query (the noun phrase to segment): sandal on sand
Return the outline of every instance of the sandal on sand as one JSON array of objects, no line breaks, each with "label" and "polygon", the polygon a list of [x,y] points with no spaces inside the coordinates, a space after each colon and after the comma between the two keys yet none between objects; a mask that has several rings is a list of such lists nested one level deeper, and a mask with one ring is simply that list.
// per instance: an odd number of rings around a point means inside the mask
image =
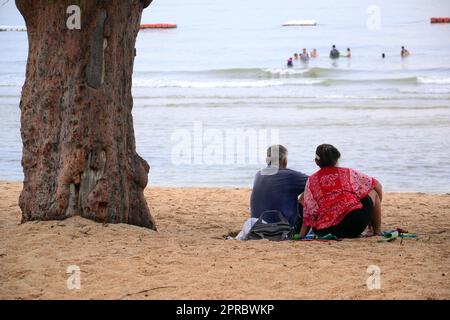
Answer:
[{"label": "sandal on sand", "polygon": [[410,233],[407,231],[403,229],[399,228],[396,229],[382,232],[382,237],[384,238],[378,241],[379,242],[389,242],[393,241],[398,238],[417,238],[417,235],[415,234]]}]

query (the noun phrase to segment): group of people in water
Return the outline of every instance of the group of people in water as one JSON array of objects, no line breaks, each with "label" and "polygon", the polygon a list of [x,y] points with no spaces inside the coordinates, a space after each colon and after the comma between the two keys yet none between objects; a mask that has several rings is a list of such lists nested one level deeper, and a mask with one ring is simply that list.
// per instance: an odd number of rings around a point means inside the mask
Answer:
[{"label": "group of people in water", "polygon": [[[315,47],[309,54],[306,48],[303,48],[302,53],[294,53],[293,57],[290,57],[287,61],[287,67],[294,67],[294,60],[299,60],[303,62],[303,63],[307,63],[311,58],[317,58],[319,55],[317,50]],[[341,57],[351,58],[352,54],[350,48],[347,48],[346,53],[341,53],[333,44],[329,54],[329,59],[337,59]],[[404,58],[410,55],[409,51],[403,46],[401,48],[401,57]],[[383,60],[386,56],[385,53],[382,53]]]},{"label": "group of people in water", "polygon": [[341,156],[337,148],[329,144],[321,144],[316,149],[314,160],[319,170],[309,177],[305,174],[288,168],[288,151],[283,145],[276,145],[269,147],[267,151],[267,167],[257,172],[254,181],[250,205],[252,218],[258,218],[266,211],[278,211],[285,217],[295,232],[303,238],[312,230],[317,236],[326,236],[330,234],[338,238],[355,238],[361,235],[370,236],[381,234],[381,204],[383,197],[382,186],[378,180],[354,169],[341,167],[337,164]]}]

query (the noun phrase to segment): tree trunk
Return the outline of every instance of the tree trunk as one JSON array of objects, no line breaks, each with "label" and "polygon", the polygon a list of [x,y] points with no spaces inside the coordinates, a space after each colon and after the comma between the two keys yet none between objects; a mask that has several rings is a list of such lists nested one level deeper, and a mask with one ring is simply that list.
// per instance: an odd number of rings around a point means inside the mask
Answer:
[{"label": "tree trunk", "polygon": [[[78,215],[101,222],[126,223],[156,229],[155,223],[150,214],[143,192],[148,180],[149,165],[136,153],[132,114],[131,82],[135,52],[135,44],[143,8],[150,4],[150,0],[16,0],[16,5],[26,21],[29,44],[26,78],[21,97],[21,133],[23,144],[22,164],[24,172],[24,184],[19,203],[22,211],[22,221],[60,219]],[[74,4],[81,8],[81,29],[70,30],[66,23],[71,14],[66,13],[68,7]]]}]

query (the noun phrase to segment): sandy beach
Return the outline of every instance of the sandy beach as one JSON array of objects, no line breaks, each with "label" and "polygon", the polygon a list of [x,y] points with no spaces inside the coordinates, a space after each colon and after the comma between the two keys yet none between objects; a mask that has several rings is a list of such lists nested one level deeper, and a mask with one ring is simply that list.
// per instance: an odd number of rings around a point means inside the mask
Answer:
[{"label": "sandy beach", "polygon": [[[280,242],[254,241],[242,242],[224,239],[228,233],[238,231],[248,215],[250,189],[178,188],[151,188],[144,192],[158,227],[158,232],[123,224],[100,224],[78,217],[60,221],[20,223],[21,212],[17,204],[21,187],[21,183],[1,182],[0,189],[0,299],[450,299],[450,195],[431,195],[415,193],[387,193],[384,200],[383,229],[404,228],[419,235],[418,239],[407,239],[386,243],[378,243],[379,237],[328,242],[314,241],[296,241]],[[367,269],[368,265],[377,265],[381,270],[381,289],[368,290],[366,282],[368,277]],[[67,268],[71,265],[78,265],[81,271],[81,289],[67,289]]]}]

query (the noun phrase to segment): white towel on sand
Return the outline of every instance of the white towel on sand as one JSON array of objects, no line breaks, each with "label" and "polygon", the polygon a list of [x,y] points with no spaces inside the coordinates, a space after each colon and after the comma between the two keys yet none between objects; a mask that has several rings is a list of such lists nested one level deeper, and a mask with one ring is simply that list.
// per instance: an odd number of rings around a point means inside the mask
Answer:
[{"label": "white towel on sand", "polygon": [[[235,238],[231,237],[227,237],[227,240],[233,240],[231,239],[238,240],[247,240],[251,229],[253,226],[258,220],[258,218],[248,218],[243,225],[242,229],[238,235]],[[263,220],[262,222],[264,223],[268,223]]]}]

